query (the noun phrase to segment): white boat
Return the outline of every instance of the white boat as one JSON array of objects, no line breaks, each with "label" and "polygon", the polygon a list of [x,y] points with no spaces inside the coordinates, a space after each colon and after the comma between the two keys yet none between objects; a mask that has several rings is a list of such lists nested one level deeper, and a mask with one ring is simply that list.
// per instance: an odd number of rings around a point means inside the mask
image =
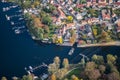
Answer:
[{"label": "white boat", "polygon": [[48,78],[48,74],[46,74],[44,73],[41,77],[42,80],[44,80]]},{"label": "white boat", "polygon": [[6,10],[6,8],[3,8],[3,12],[7,11]]},{"label": "white boat", "polygon": [[19,20],[23,20],[25,18],[19,18]]},{"label": "white boat", "polygon": [[12,22],[11,21],[11,25],[14,25],[16,23]]},{"label": "white boat", "polygon": [[72,55],[73,54],[75,49],[73,48],[72,47],[70,51],[69,51],[68,55]]},{"label": "white boat", "polygon": [[5,15],[7,20],[10,20],[10,17],[6,15]]},{"label": "white boat", "polygon": [[16,29],[15,32],[16,34],[20,34],[22,32],[18,29]]},{"label": "white boat", "polygon": [[29,69],[32,70],[33,69],[32,66],[29,66]]}]

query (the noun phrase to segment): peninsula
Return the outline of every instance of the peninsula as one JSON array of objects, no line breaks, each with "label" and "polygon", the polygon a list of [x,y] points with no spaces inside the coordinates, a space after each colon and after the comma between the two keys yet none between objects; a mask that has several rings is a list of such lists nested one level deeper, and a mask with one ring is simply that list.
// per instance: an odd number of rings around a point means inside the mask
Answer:
[{"label": "peninsula", "polygon": [[27,22],[27,26],[29,31],[31,35],[34,40],[39,40],[43,42],[44,43],[54,43],[58,45],[65,46],[73,46],[76,42],[78,47],[95,46],[106,46],[115,45],[119,46],[120,44],[119,39],[120,41],[120,1],[118,0],[7,0],[18,4],[22,7],[24,16],[26,18]]}]

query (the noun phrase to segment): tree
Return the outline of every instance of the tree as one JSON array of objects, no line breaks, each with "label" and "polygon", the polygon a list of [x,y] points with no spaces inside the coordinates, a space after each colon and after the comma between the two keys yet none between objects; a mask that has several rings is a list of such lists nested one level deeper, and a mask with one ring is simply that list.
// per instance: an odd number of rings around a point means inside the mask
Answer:
[{"label": "tree", "polygon": [[41,23],[40,19],[36,17],[35,19],[34,17],[34,26],[37,27],[42,27],[41,24]]},{"label": "tree", "polygon": [[52,74],[50,78],[50,80],[56,80],[56,78],[55,74]]},{"label": "tree", "polygon": [[40,1],[35,1],[33,5],[37,8],[38,6],[39,8],[40,2]]},{"label": "tree", "polygon": [[87,62],[86,66],[85,67],[85,75],[91,80],[95,80],[100,77],[100,73],[98,69],[96,69],[96,64],[93,62]]},{"label": "tree", "polygon": [[25,74],[22,78],[22,80],[27,80],[27,76]]},{"label": "tree", "polygon": [[98,13],[95,9],[89,8],[88,11],[89,14],[90,12],[91,16],[96,17],[98,17]]},{"label": "tree", "polygon": [[59,69],[60,65],[60,59],[57,55],[54,59],[54,63],[55,63],[57,69]]},{"label": "tree", "polygon": [[49,74],[50,73],[53,73],[57,71],[59,69],[57,68],[55,63],[52,64],[49,64],[48,69]]},{"label": "tree", "polygon": [[114,72],[113,72],[109,74],[108,75],[108,80],[120,80],[120,75]]},{"label": "tree", "polygon": [[112,54],[108,54],[107,57],[107,63],[110,64],[108,63],[115,64],[117,59],[117,58],[116,54],[114,57]]},{"label": "tree", "polygon": [[2,77],[1,80],[7,80],[7,78],[6,77]]},{"label": "tree", "polygon": [[58,79],[62,80],[62,79],[65,75],[67,71],[66,69],[59,69],[55,74]]},{"label": "tree", "polygon": [[99,65],[99,69],[102,75],[105,71],[106,69],[106,67],[104,65]]},{"label": "tree", "polygon": [[96,64],[93,62],[87,62],[86,66],[85,67],[85,71],[90,71],[95,69],[96,68]]},{"label": "tree", "polygon": [[98,79],[101,75],[98,69],[94,69],[94,70],[89,71],[89,75],[87,75],[89,79],[90,80],[98,80]]},{"label": "tree", "polygon": [[73,17],[72,16],[68,16],[67,19],[68,21],[72,22],[73,21]]},{"label": "tree", "polygon": [[49,25],[53,22],[52,21],[51,17],[47,15],[48,16],[46,16],[42,18],[42,23],[44,24]]},{"label": "tree", "polygon": [[79,80],[78,77],[77,77],[74,75],[71,76],[72,80]]},{"label": "tree", "polygon": [[98,55],[94,54],[92,57],[92,62],[93,60],[96,64],[101,65],[99,64],[104,64],[104,61],[103,56]]},{"label": "tree", "polygon": [[118,8],[119,9],[115,9],[113,12],[118,16],[120,16],[120,9]]},{"label": "tree", "polygon": [[64,58],[63,62],[63,66],[65,69],[69,68],[69,62],[67,58]]},{"label": "tree", "polygon": [[33,80],[33,76],[34,75],[31,74],[27,75],[27,80]]},{"label": "tree", "polygon": [[48,26],[44,26],[43,29],[44,27],[44,32],[47,33],[51,32],[50,31]]}]

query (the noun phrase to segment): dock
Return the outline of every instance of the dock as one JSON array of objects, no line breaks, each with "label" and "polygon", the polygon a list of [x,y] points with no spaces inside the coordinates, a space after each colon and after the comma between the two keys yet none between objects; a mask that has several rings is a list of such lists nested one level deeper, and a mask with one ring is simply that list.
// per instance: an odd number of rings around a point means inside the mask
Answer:
[{"label": "dock", "polygon": [[32,65],[31,67],[30,65],[28,70],[25,66],[25,69],[27,72],[29,74],[34,71],[40,68],[44,67],[48,67],[48,65],[44,63],[42,63],[42,64],[37,66],[33,68]]}]

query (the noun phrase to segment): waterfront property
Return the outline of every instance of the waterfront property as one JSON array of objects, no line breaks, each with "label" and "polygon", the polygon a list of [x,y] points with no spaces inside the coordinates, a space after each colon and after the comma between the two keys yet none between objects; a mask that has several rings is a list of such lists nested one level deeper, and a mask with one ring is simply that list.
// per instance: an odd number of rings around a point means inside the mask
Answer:
[{"label": "waterfront property", "polygon": [[26,1],[24,0],[24,1],[23,5],[19,4],[23,9],[24,14],[26,19],[28,20],[27,25],[31,35],[36,39],[46,43],[54,43],[58,45],[67,46],[73,46],[74,43],[77,42],[79,47],[88,45],[89,46],[94,46],[90,44],[96,44],[94,45],[96,46],[102,43],[106,43],[108,45],[112,45],[110,44],[109,44],[110,42],[115,43],[115,44],[111,44],[113,45],[117,45],[116,44],[116,40],[118,42],[120,38],[119,35],[119,14],[120,10],[119,5],[119,1],[111,2],[113,1],[99,1],[101,0],[95,1],[83,1],[75,0],[77,1],[66,0],[65,2],[61,0],[60,1],[56,0],[44,1],[45,0],[37,1],[33,1],[33,3],[32,4],[30,0]]}]

